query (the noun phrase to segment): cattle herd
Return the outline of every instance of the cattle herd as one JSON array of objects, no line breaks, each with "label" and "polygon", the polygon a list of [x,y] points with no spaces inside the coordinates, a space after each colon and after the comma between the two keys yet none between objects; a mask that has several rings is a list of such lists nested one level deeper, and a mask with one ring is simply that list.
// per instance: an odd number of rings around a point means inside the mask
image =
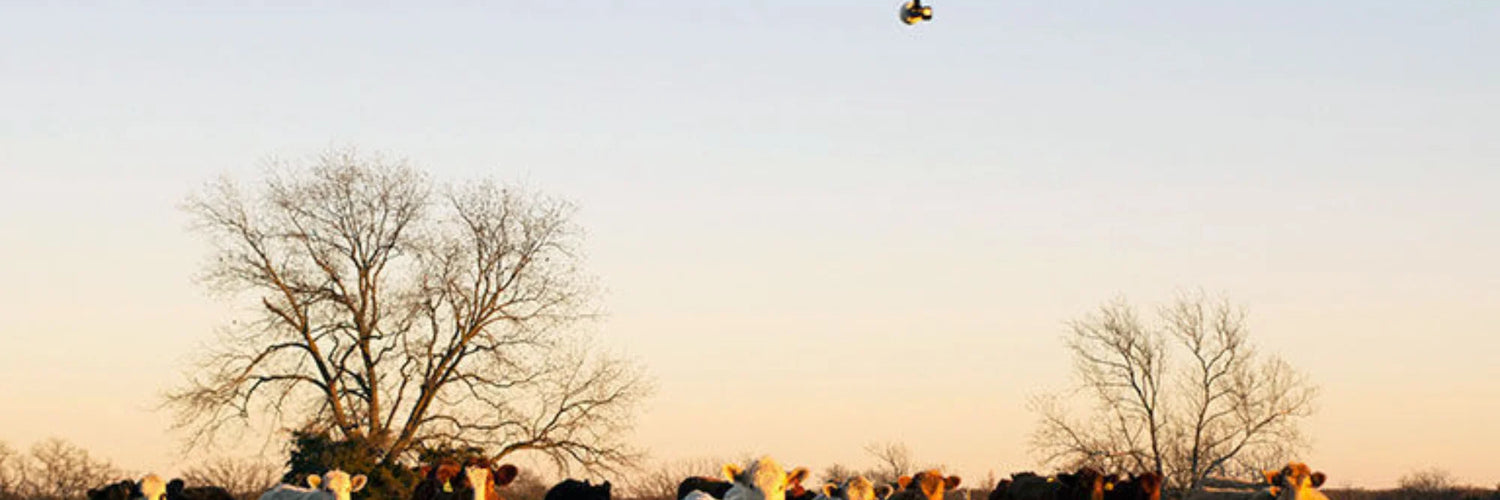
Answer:
[{"label": "cattle herd", "polygon": [[[745,465],[733,464],[723,466],[723,478],[689,477],[680,482],[676,500],[945,500],[945,494],[960,486],[961,479],[931,469],[900,478],[895,484],[877,484],[863,477],[854,477],[809,490],[802,485],[809,471],[801,466],[789,472],[767,456]],[[1106,474],[1092,468],[1049,475],[1021,472],[999,481],[988,495],[988,500],[1161,500],[1163,480],[1159,473]],[[513,482],[519,471],[513,464],[497,465],[483,459],[464,463],[448,462],[420,466],[417,471],[421,478],[411,494],[411,500],[503,500],[499,489]],[[1264,472],[1265,482],[1253,490],[1205,490],[1192,493],[1184,500],[1328,500],[1318,489],[1327,477],[1302,463],[1292,462],[1281,469]],[[137,481],[124,481],[88,491],[89,500],[234,500],[226,489],[210,486],[186,488],[181,479],[165,482],[154,474]],[[332,469],[321,476],[308,476],[306,486],[280,484],[261,494],[259,500],[350,500],[351,494],[365,488],[367,477]],[[544,500],[611,500],[611,485],[568,479],[549,489]]]}]

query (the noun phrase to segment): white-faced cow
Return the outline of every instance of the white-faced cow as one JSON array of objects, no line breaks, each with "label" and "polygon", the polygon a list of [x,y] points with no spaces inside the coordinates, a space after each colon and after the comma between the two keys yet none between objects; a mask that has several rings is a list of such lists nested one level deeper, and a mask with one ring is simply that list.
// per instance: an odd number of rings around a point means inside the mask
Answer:
[{"label": "white-faced cow", "polygon": [[836,484],[832,483],[827,484],[823,487],[817,500],[883,500],[891,495],[895,491],[892,487],[884,485],[877,487],[868,479],[862,476],[857,476]]},{"label": "white-faced cow", "polygon": [[163,500],[167,492],[166,483],[160,477],[155,474],[149,474],[136,483],[137,487],[132,493],[132,498],[138,500]]},{"label": "white-faced cow", "polygon": [[305,488],[286,484],[280,484],[260,495],[259,500],[350,500],[351,493],[359,491],[366,485],[367,478],[363,475],[356,475],[351,478],[349,474],[340,470],[332,470],[322,476],[310,475],[307,478],[308,487]]},{"label": "white-faced cow", "polygon": [[808,476],[808,469],[799,467],[788,473],[775,461],[769,457],[763,457],[742,468],[736,464],[726,464],[723,468],[724,477],[734,483],[725,494],[724,500],[786,500],[787,490],[792,486],[798,484]]},{"label": "white-faced cow", "polygon": [[482,459],[472,461],[465,466],[461,474],[466,484],[466,490],[472,490],[472,496],[464,495],[458,497],[465,500],[502,500],[498,488],[509,484],[517,478],[519,472],[517,467],[511,464],[495,465],[488,460]]}]

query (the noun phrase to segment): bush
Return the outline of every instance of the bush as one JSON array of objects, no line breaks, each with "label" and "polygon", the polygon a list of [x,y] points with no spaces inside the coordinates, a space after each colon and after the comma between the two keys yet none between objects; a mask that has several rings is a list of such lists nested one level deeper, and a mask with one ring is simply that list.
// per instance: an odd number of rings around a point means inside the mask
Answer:
[{"label": "bush", "polygon": [[282,476],[282,483],[304,486],[308,475],[320,475],[332,469],[339,469],[353,475],[362,474],[367,477],[367,484],[363,490],[354,494],[354,498],[383,499],[407,498],[419,479],[413,470],[395,463],[386,463],[379,448],[358,437],[340,440],[334,438],[327,433],[299,431],[293,433],[293,449],[287,464],[290,470]]}]

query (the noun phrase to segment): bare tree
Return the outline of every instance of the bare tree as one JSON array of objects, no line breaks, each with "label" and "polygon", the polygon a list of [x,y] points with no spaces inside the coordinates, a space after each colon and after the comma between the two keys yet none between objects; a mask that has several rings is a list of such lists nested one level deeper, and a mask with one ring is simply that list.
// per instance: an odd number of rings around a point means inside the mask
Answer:
[{"label": "bare tree", "polygon": [[868,473],[869,479],[879,484],[895,482],[898,477],[912,474],[916,470],[916,465],[909,448],[903,443],[895,442],[887,442],[885,443],[871,443],[865,447],[865,451],[875,458],[877,463]]},{"label": "bare tree", "polygon": [[1451,473],[1439,468],[1426,469],[1413,471],[1401,477],[1398,481],[1399,488],[1408,492],[1422,494],[1434,494],[1453,490],[1458,488],[1457,482]]},{"label": "bare tree", "polygon": [[122,473],[108,461],[93,457],[85,450],[60,439],[52,438],[34,444],[26,455],[19,455],[6,448],[0,451],[0,455],[8,454],[8,458],[3,457],[1,476],[7,476],[9,495],[35,500],[71,500],[84,498],[88,489],[98,487],[118,478]]},{"label": "bare tree", "polygon": [[205,461],[184,471],[182,477],[188,486],[215,486],[223,488],[236,498],[242,500],[254,499],[278,483],[283,471],[281,466],[263,459],[220,457],[216,457]]},{"label": "bare tree", "polygon": [[[1213,474],[1245,474],[1287,459],[1303,442],[1297,424],[1311,413],[1315,389],[1295,369],[1279,358],[1258,355],[1248,341],[1244,312],[1222,300],[1212,301],[1200,295],[1183,297],[1159,311],[1159,323],[1144,323],[1129,304],[1119,301],[1102,306],[1099,313],[1071,323],[1068,345],[1074,356],[1083,394],[1095,403],[1097,411],[1084,421],[1070,418],[1065,396],[1043,396],[1032,401],[1041,423],[1033,436],[1033,445],[1045,455],[1046,462],[1074,466],[1092,466],[1112,470],[1148,470],[1163,474],[1172,488],[1199,489],[1204,479]],[[1181,356],[1183,361],[1171,364],[1168,350]]]},{"label": "bare tree", "polygon": [[716,478],[721,477],[721,468],[728,460],[703,458],[663,462],[640,468],[625,482],[621,497],[636,500],[675,500],[678,487],[685,478],[696,476]]},{"label": "bare tree", "polygon": [[226,429],[241,428],[253,417],[265,417],[284,428],[324,429],[339,437],[363,439],[381,451],[388,464],[419,449],[443,444],[481,447],[499,458],[518,451],[540,452],[564,469],[572,463],[590,469],[613,469],[637,458],[621,440],[637,403],[650,392],[650,385],[633,363],[592,352],[571,327],[590,317],[592,283],[580,272],[570,204],[485,181],[437,190],[406,162],[334,150],[304,169],[283,167],[269,174],[258,190],[244,190],[225,179],[188,200],[185,207],[217,252],[204,277],[210,289],[249,299],[253,312],[227,329],[221,342],[192,371],[186,384],[166,396],[191,447],[209,444]]},{"label": "bare tree", "polygon": [[24,498],[22,488],[25,479],[22,456],[5,442],[0,442],[0,500],[17,500]]},{"label": "bare tree", "polygon": [[837,463],[834,463],[824,468],[820,475],[821,479],[826,483],[842,483],[845,481],[861,475],[860,471],[854,469]]}]

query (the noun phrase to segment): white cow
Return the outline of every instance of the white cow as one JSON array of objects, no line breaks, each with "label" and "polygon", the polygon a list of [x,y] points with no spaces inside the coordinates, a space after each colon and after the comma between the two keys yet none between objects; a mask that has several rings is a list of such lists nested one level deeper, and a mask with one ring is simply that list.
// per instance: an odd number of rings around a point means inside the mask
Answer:
[{"label": "white cow", "polygon": [[892,487],[883,485],[877,489],[870,480],[862,476],[856,476],[838,484],[828,483],[823,487],[820,494],[815,500],[874,500],[887,498],[893,491]]},{"label": "white cow", "polygon": [[769,457],[762,457],[743,469],[736,464],[726,464],[723,468],[723,475],[734,484],[726,493],[724,500],[785,500],[787,488],[791,485],[800,482],[808,476],[808,469],[799,466],[790,473],[786,473],[782,466]]},{"label": "white cow", "polygon": [[352,492],[360,491],[366,484],[367,478],[363,475],[356,475],[351,478],[348,473],[340,470],[332,470],[321,476],[311,475],[307,477],[308,488],[304,488],[285,484],[280,484],[260,495],[259,500],[349,500]]},{"label": "white cow", "polygon": [[163,500],[166,493],[166,483],[158,476],[154,474],[149,474],[140,480],[138,487],[140,495],[133,498],[136,500],[142,499],[147,500]]}]

